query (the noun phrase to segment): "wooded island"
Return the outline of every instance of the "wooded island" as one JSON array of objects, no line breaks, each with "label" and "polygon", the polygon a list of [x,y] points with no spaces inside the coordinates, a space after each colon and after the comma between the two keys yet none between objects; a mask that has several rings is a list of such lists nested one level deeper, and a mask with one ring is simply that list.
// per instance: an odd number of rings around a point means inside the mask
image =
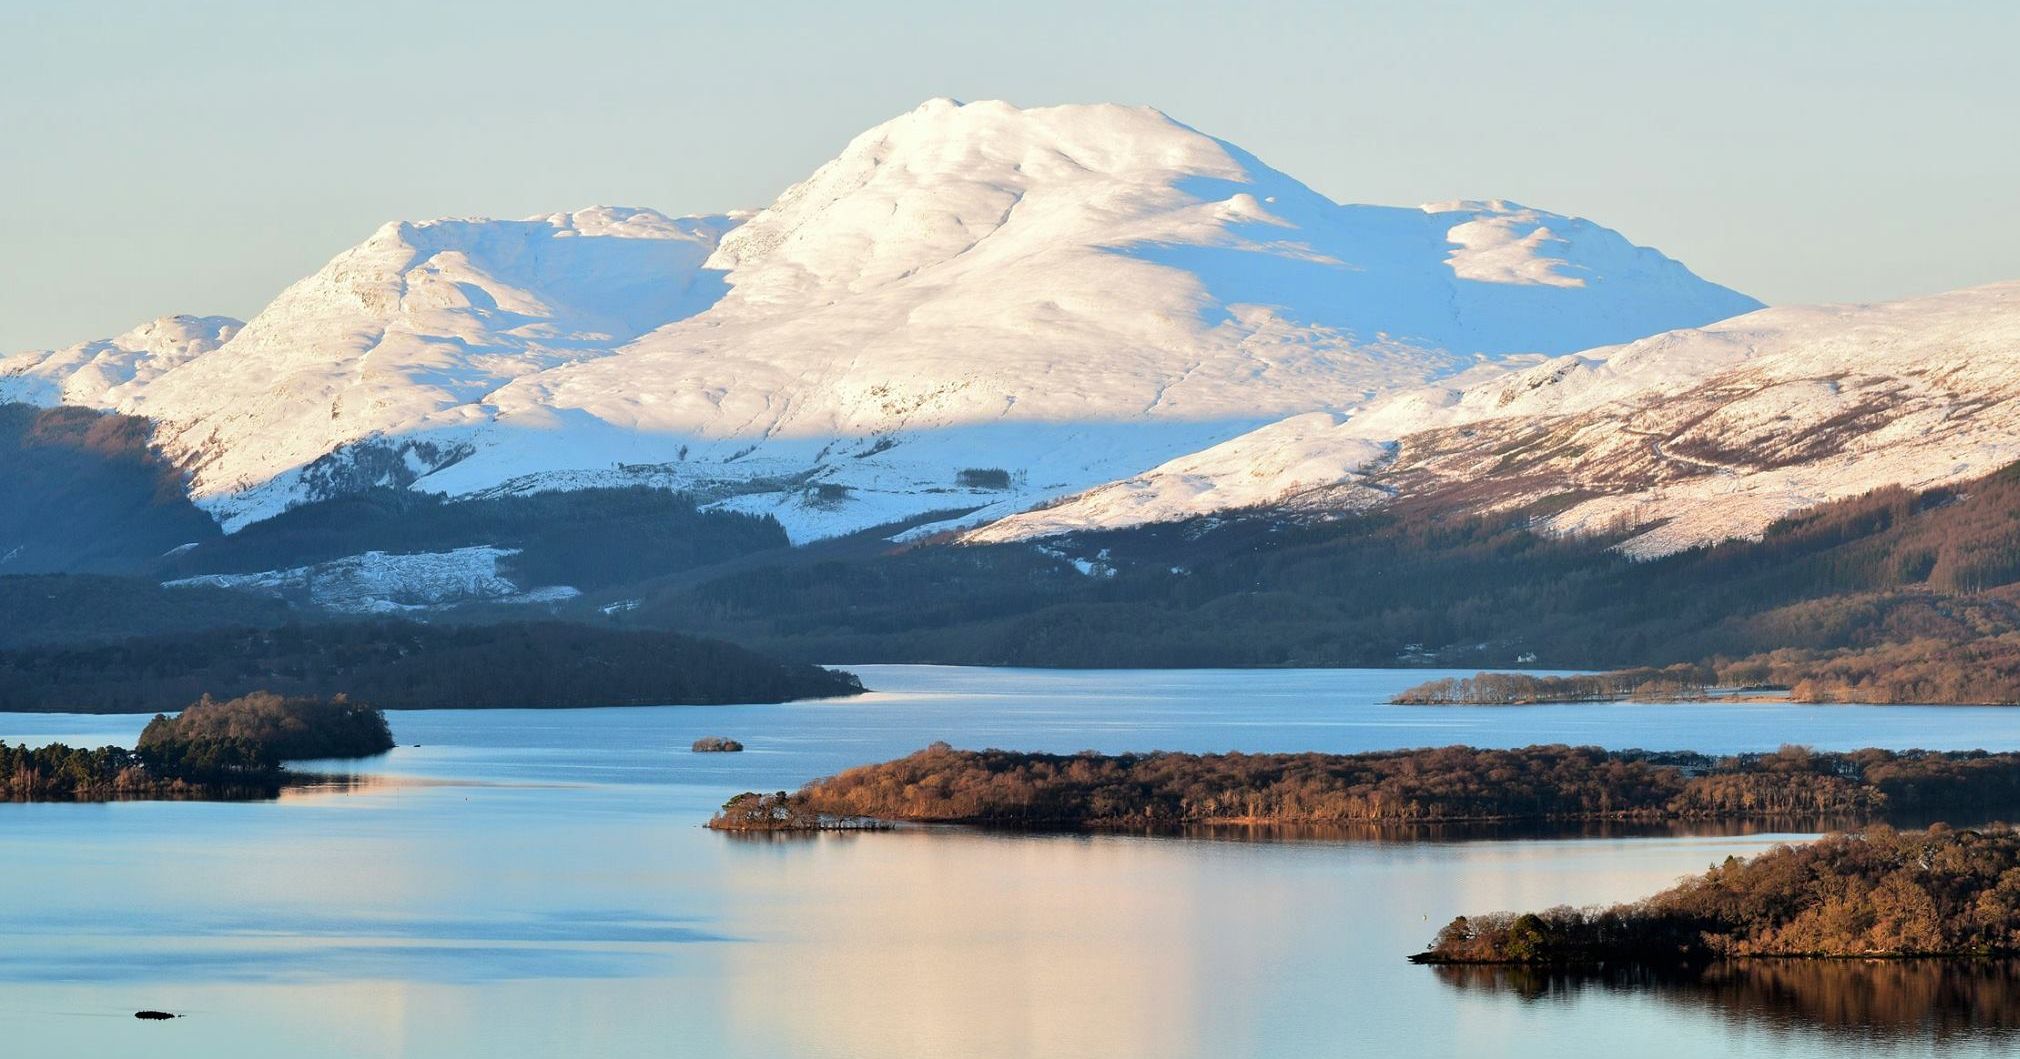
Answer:
[{"label": "wooded island", "polygon": [[1639,902],[1600,909],[1557,908],[1537,913],[1459,916],[1441,930],[1429,950],[1411,958],[1416,962],[1442,964],[1574,965],[1608,963],[1675,965],[1733,957],[1880,958],[2020,955],[2020,832],[2005,824],[1975,830],[1939,826],[1907,832],[1882,827],[1774,849],[1745,862],[1733,856],[1704,874]]},{"label": "wooded island", "polygon": [[134,750],[113,746],[90,749],[57,744],[36,748],[0,744],[0,793],[8,801],[95,801],[148,799],[243,800],[275,797],[283,787],[317,779],[287,771],[284,761],[315,758],[360,757],[386,752],[394,745],[382,712],[339,696],[329,699],[286,698],[265,691],[222,702],[206,697],[173,717],[158,715],[145,727]]},{"label": "wooded island", "polygon": [[726,805],[710,826],[725,830],[817,828],[822,821],[862,819],[1048,828],[1150,828],[1222,824],[1323,825],[1374,823],[1531,822],[1879,818],[1886,813],[1999,813],[2020,805],[2020,753],[1863,750],[1830,754],[1793,746],[1771,753],[1726,756],[1552,745],[1503,750],[1454,747],[1352,754],[1046,754],[958,750],[941,743],[892,762],[863,766],[811,782],[793,794],[760,795],[746,795]]}]

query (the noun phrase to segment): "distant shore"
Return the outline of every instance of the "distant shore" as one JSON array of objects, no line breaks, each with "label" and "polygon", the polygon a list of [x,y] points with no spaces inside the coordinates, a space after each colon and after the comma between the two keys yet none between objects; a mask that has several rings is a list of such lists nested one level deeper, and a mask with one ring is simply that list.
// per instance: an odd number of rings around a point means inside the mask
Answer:
[{"label": "distant shore", "polygon": [[1693,666],[1676,666],[1663,669],[1635,669],[1571,675],[1542,675],[1518,672],[1480,672],[1471,677],[1449,677],[1423,682],[1399,692],[1388,701],[1400,705],[1475,705],[1508,706],[1631,702],[1791,702],[1791,690],[1786,686],[1719,684],[1714,671]]}]

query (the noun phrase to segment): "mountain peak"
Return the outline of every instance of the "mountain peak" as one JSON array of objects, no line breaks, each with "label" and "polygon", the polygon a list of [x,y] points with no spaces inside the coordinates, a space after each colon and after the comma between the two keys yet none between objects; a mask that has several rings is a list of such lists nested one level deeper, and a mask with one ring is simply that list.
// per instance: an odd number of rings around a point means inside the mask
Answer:
[{"label": "mountain peak", "polygon": [[[1043,194],[1047,223],[1066,224],[1053,210],[1101,210],[1110,214],[1195,202],[1176,185],[1190,177],[1247,183],[1252,176],[1220,144],[1149,108],[1098,104],[1022,109],[1001,101],[962,103],[938,98],[856,136],[839,154],[727,237],[709,265],[733,271],[781,251],[792,264],[791,292],[804,285],[858,287],[957,256],[1012,220],[1012,213],[1035,191]],[[747,295],[770,300],[789,292],[746,288]],[[1130,195],[1157,195],[1162,203],[1123,202]]]},{"label": "mountain peak", "polygon": [[934,99],[856,136],[840,153],[756,214],[676,218],[647,208],[602,206],[514,221],[456,218],[391,224],[283,292],[226,344],[117,397],[119,410],[156,418],[167,448],[194,470],[196,494],[233,524],[331,490],[389,481],[451,492],[642,482],[743,497],[728,502],[778,515],[797,537],[847,531],[961,502],[945,495],[964,469],[1016,486],[971,497],[975,504],[1020,505],[1149,467],[1289,414],[1339,412],[1485,359],[1566,352],[1729,316],[1757,305],[1593,223],[1493,201],[1441,211],[1337,204],[1239,148],[1146,107],[1097,104],[1036,107]]}]

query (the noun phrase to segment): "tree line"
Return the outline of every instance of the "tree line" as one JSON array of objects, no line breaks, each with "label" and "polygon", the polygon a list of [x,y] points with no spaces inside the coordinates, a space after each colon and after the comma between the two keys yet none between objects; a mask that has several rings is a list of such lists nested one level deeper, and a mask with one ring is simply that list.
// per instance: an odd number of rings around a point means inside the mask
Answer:
[{"label": "tree line", "polygon": [[281,766],[252,743],[241,740],[206,740],[193,743],[172,743],[138,751],[116,746],[78,748],[59,743],[36,748],[0,743],[0,794],[8,801],[95,801],[148,798],[226,799],[272,797],[282,785]]}]

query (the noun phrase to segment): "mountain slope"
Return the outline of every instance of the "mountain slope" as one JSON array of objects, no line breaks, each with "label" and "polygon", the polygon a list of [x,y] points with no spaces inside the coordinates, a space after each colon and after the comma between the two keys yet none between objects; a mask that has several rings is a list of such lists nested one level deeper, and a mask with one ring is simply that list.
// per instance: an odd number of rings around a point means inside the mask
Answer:
[{"label": "mountain slope", "polygon": [[[1895,486],[1804,510],[1769,527],[1760,540],[1734,540],[1651,559],[1633,559],[1615,547],[1626,533],[1567,536],[1538,533],[1525,513],[1474,516],[1403,502],[1328,519],[1289,519],[1270,513],[1080,533],[1028,544],[908,548],[850,562],[810,562],[798,551],[774,552],[766,561],[648,591],[615,620],[708,633],[791,656],[953,664],[1190,667],[1206,665],[1646,667],[1774,652],[1852,651],[1872,662],[1920,665],[1950,649],[1997,637],[2002,644],[1983,658],[2009,674],[2020,605],[2020,463],[1982,478],[1919,493]],[[1785,674],[1801,655],[1761,659]]]},{"label": "mountain slope", "polygon": [[1008,518],[970,535],[976,541],[997,541],[1182,518],[1240,507],[1273,504],[1315,510],[1359,509],[1400,499],[1440,500],[1473,512],[1530,508],[1551,530],[1593,531],[1620,523],[1641,529],[1622,544],[1632,555],[1653,556],[1730,537],[1754,537],[1788,512],[1887,485],[1927,488],[1978,477],[2020,457],[2020,282],[1877,305],[1769,309],[1708,326],[1553,360],[1463,389],[1430,389],[1399,395],[1349,419],[1307,416],[1290,419],[1045,509]]},{"label": "mountain slope", "polygon": [[400,434],[422,427],[483,422],[483,396],[515,377],[610,351],[627,340],[706,305],[720,285],[700,268],[729,220],[721,217],[671,219],[653,211],[599,208],[517,222],[452,220],[391,224],[283,293],[220,349],[169,372],[122,402],[124,410],[162,422],[165,445],[193,465],[197,495],[233,522],[247,515],[232,495],[269,486],[276,474],[297,471],[347,443],[392,439],[398,461],[317,469],[341,477],[320,483],[327,492],[394,480],[455,457],[455,443],[428,443],[400,452]]},{"label": "mountain slope", "polygon": [[191,469],[196,498],[233,528],[297,502],[387,483],[469,494],[638,483],[686,489],[741,510],[774,514],[801,541],[948,508],[1008,512],[1212,445],[1286,413],[1351,410],[1377,395],[1508,357],[1560,353],[1723,318],[1758,305],[1592,223],[1498,202],[1402,208],[1336,205],[1242,151],[1145,108],[1082,106],[1031,109],[936,100],[859,136],[836,158],[756,215],[673,219],[652,211],[602,208],[523,221],[448,221],[391,225],[286,292],[221,345],[112,390],[72,384],[48,356],[0,365],[0,385],[152,417],[169,452]]},{"label": "mountain slope", "polygon": [[180,474],[151,446],[151,425],[144,420],[74,407],[41,408],[21,403],[0,403],[0,575],[66,572],[117,573],[139,571],[169,551],[219,537],[217,525],[183,495]]}]

